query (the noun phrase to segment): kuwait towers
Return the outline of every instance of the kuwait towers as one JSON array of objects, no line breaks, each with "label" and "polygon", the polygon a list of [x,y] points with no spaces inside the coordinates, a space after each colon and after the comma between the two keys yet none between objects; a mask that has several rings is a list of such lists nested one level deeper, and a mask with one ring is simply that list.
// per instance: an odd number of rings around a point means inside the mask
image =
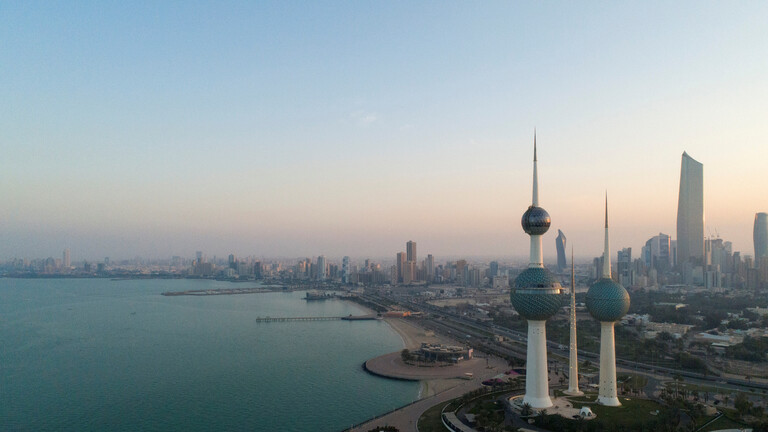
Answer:
[{"label": "kuwait towers", "polygon": [[630,305],[630,298],[625,288],[611,279],[611,272],[609,244],[607,197],[606,195],[605,224],[605,236],[602,277],[589,288],[586,298],[586,305],[590,314],[601,323],[600,358],[598,403],[609,406],[621,406],[617,396],[614,324],[626,314]]},{"label": "kuwait towers", "polygon": [[546,334],[545,322],[561,308],[561,286],[553,274],[543,267],[542,236],[549,229],[551,222],[549,214],[539,206],[537,172],[536,139],[534,134],[533,187],[532,204],[522,216],[522,228],[530,237],[530,265],[516,279],[510,295],[511,302],[515,309],[528,323],[526,390],[523,402],[534,408],[547,408],[553,405],[549,395],[547,363]]}]

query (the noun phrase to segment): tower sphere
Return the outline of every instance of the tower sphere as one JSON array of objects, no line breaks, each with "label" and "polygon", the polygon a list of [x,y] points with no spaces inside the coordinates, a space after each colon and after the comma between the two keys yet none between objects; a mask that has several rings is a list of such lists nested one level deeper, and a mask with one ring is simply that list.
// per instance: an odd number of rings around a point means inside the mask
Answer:
[{"label": "tower sphere", "polygon": [[527,320],[545,320],[556,314],[562,306],[561,286],[556,277],[548,270],[542,267],[529,267],[519,274],[510,293],[510,300],[517,312]]},{"label": "tower sphere", "polygon": [[588,291],[586,298],[586,306],[590,314],[597,320],[601,322],[614,322],[620,320],[628,311],[630,304],[630,298],[628,293],[624,287],[609,278],[602,278],[592,285]]},{"label": "tower sphere", "polygon": [[530,235],[542,235],[547,232],[551,224],[551,218],[547,211],[540,207],[536,206],[530,206],[523,215],[521,222],[524,231]]}]

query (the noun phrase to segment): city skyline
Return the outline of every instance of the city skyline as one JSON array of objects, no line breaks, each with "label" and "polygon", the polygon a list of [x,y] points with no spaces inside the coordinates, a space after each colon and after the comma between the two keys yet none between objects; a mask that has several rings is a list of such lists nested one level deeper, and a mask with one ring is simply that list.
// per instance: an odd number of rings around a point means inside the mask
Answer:
[{"label": "city skyline", "polygon": [[[0,258],[58,256],[68,247],[72,258],[189,256],[201,249],[217,255],[388,257],[402,249],[402,241],[411,237],[436,256],[526,257],[527,243],[516,216],[526,208],[530,136],[537,127],[547,208],[580,259],[601,254],[599,204],[607,187],[615,208],[614,245],[638,249],[660,231],[674,236],[680,154],[685,151],[707,167],[704,185],[705,236],[717,233],[737,250],[751,254],[754,215],[768,199],[761,161],[768,158],[768,128],[762,120],[768,113],[768,46],[764,29],[768,6],[759,4],[680,3],[584,5],[495,4],[491,5],[327,4],[298,7],[279,3],[245,4],[40,5],[21,3],[6,5],[0,15],[0,35],[7,43],[0,53],[0,62],[9,66],[0,85],[0,151],[0,197]],[[555,257],[554,236],[544,236],[544,257]]]}]

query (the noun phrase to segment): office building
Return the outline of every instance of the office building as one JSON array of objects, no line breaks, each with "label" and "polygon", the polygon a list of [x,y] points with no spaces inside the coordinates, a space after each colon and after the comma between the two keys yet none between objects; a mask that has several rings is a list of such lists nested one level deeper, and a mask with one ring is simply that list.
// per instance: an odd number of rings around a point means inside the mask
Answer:
[{"label": "office building", "polygon": [[350,264],[350,260],[349,256],[344,256],[343,258],[342,265],[341,280],[343,284],[345,284],[349,283],[349,278],[350,270],[349,266]]},{"label": "office building", "polygon": [[416,262],[417,260],[417,255],[416,242],[412,241],[408,241],[406,245],[406,254],[407,252],[406,260]]},{"label": "office building", "polygon": [[659,272],[666,272],[674,266],[672,251],[672,242],[670,236],[659,232],[659,235],[653,237],[647,241],[641,251],[643,261],[648,268],[654,268]]},{"label": "office building", "polygon": [[432,282],[434,280],[435,276],[435,269],[434,258],[432,254],[428,254],[426,259],[425,262],[425,269],[426,279],[428,282]]},{"label": "office building", "polygon": [[322,256],[318,256],[317,261],[316,271],[318,280],[325,280],[327,276],[326,258],[325,257],[321,255]]},{"label": "office building", "polygon": [[755,255],[754,256],[755,264],[759,263],[761,258],[768,257],[768,213],[760,212],[755,215],[753,231],[753,238]]},{"label": "office building", "polygon": [[556,245],[557,257],[557,262],[558,272],[560,273],[564,272],[567,266],[567,262],[565,252],[566,244],[567,240],[562,231],[558,229],[558,235],[555,240]]},{"label": "office building", "polygon": [[618,252],[617,268],[618,278],[621,285],[630,287],[634,285],[634,272],[632,266],[632,252],[631,248],[624,248]]},{"label": "office building", "polygon": [[703,186],[703,165],[692,158],[685,151],[682,156],[679,195],[677,221],[677,265],[682,267],[689,263],[693,266],[702,265],[703,257],[704,239]]},{"label": "office building", "polygon": [[403,278],[406,262],[406,252],[398,252],[396,256],[397,278],[394,282],[401,283],[403,282]]}]

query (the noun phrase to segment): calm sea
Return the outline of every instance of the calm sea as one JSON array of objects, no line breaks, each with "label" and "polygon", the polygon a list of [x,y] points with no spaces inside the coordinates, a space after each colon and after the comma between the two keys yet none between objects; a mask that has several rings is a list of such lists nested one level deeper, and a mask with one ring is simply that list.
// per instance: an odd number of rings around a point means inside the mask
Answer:
[{"label": "calm sea", "polygon": [[356,305],[344,301],[305,302],[303,292],[194,297],[164,297],[160,292],[239,287],[226,282],[181,280],[29,279],[0,279],[0,430],[210,431],[215,430],[272,431],[336,431],[414,400],[418,394],[418,383],[392,381],[371,376],[360,370],[363,360],[402,348],[401,338],[381,321],[337,321],[256,323],[256,316],[340,316],[363,313]]}]

